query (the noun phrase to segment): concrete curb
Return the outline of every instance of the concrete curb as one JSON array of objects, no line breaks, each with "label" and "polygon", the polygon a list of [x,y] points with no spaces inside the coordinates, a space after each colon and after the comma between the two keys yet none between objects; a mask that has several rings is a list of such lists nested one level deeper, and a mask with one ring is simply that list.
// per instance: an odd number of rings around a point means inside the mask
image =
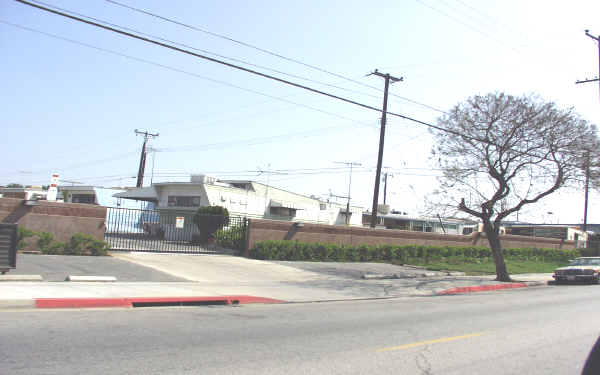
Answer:
[{"label": "concrete curb", "polygon": [[65,279],[65,281],[76,282],[115,282],[117,281],[116,277],[112,276],[84,276],[68,275]]},{"label": "concrete curb", "polygon": [[3,274],[5,275],[0,275],[0,282],[3,281],[43,281],[43,279],[41,275],[21,275],[7,274]]},{"label": "concrete curb", "polygon": [[[287,302],[285,301],[263,297],[243,295],[232,295],[234,296],[194,297],[139,297],[117,298],[40,298],[31,300],[35,308],[80,308],[119,307],[123,308],[142,307],[165,306],[190,306],[213,305],[231,305],[261,303],[265,304],[282,303]],[[0,302],[0,306],[7,307],[4,303]],[[26,307],[33,307],[29,305]]]},{"label": "concrete curb", "polygon": [[525,288],[523,287],[534,286],[538,284],[527,285],[529,284],[521,282],[519,283],[510,283],[487,285],[474,286],[462,287],[458,287],[447,289],[437,293],[436,295],[451,295],[469,293],[500,290],[505,289]]},{"label": "concrete curb", "polygon": [[464,272],[437,271],[439,272],[425,272],[402,274],[364,274],[360,277],[364,280],[374,280],[397,279],[404,279],[427,278],[437,277],[454,276],[465,276]]},{"label": "concrete curb", "polygon": [[0,308],[3,309],[30,309],[35,308],[35,301],[32,299],[21,299],[17,300],[0,300]]}]

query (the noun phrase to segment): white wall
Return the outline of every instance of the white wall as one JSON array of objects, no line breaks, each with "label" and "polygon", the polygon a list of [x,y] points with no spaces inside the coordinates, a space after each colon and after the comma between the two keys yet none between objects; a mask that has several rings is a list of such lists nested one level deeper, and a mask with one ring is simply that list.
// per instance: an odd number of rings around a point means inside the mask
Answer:
[{"label": "white wall", "polygon": [[[180,184],[156,185],[159,204],[159,208],[168,208],[168,196],[200,196],[201,206],[216,205],[225,207],[232,213],[257,217],[272,217],[269,213],[272,200],[280,202],[284,205],[288,204],[296,209],[296,216],[289,219],[295,221],[316,222],[320,223],[341,225],[345,225],[345,216],[340,214],[340,209],[345,209],[345,205],[333,203],[326,203],[326,210],[320,210],[320,200],[293,193],[256,183],[252,184],[255,191],[241,189],[221,185],[217,184]],[[362,226],[362,209],[354,206],[350,208],[352,213],[350,223],[352,225]],[[195,208],[186,208],[191,210]]]}]

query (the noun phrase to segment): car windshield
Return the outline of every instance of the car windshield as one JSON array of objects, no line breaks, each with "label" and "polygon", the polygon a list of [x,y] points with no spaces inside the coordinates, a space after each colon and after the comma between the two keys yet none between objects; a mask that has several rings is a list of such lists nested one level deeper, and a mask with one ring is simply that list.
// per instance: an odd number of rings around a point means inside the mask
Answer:
[{"label": "car windshield", "polygon": [[596,265],[600,265],[600,258],[580,258],[574,260],[570,262],[569,266],[583,266]]}]

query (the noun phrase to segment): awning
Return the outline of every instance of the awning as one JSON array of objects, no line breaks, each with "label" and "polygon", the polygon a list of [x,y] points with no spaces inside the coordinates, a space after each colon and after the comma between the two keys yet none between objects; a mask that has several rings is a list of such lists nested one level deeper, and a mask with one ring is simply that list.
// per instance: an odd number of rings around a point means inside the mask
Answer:
[{"label": "awning", "polygon": [[140,200],[147,201],[154,201],[154,202],[158,201],[158,196],[154,187],[150,186],[150,187],[139,188],[133,189],[123,192],[114,194],[113,197],[119,198]]},{"label": "awning", "polygon": [[304,210],[304,208],[293,202],[280,201],[271,199],[270,202],[270,206],[273,207],[280,207],[293,209],[300,210]]}]

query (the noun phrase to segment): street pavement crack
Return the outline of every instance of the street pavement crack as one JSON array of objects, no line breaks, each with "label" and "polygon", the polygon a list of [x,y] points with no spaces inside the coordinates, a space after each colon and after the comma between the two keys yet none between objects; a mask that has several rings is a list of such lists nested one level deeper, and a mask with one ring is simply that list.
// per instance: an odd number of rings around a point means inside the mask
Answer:
[{"label": "street pavement crack", "polygon": [[422,375],[433,375],[433,373],[431,367],[431,363],[425,354],[426,353],[431,354],[430,349],[428,345],[427,345],[423,347],[423,348],[416,357],[415,360],[417,366],[420,370]]}]

